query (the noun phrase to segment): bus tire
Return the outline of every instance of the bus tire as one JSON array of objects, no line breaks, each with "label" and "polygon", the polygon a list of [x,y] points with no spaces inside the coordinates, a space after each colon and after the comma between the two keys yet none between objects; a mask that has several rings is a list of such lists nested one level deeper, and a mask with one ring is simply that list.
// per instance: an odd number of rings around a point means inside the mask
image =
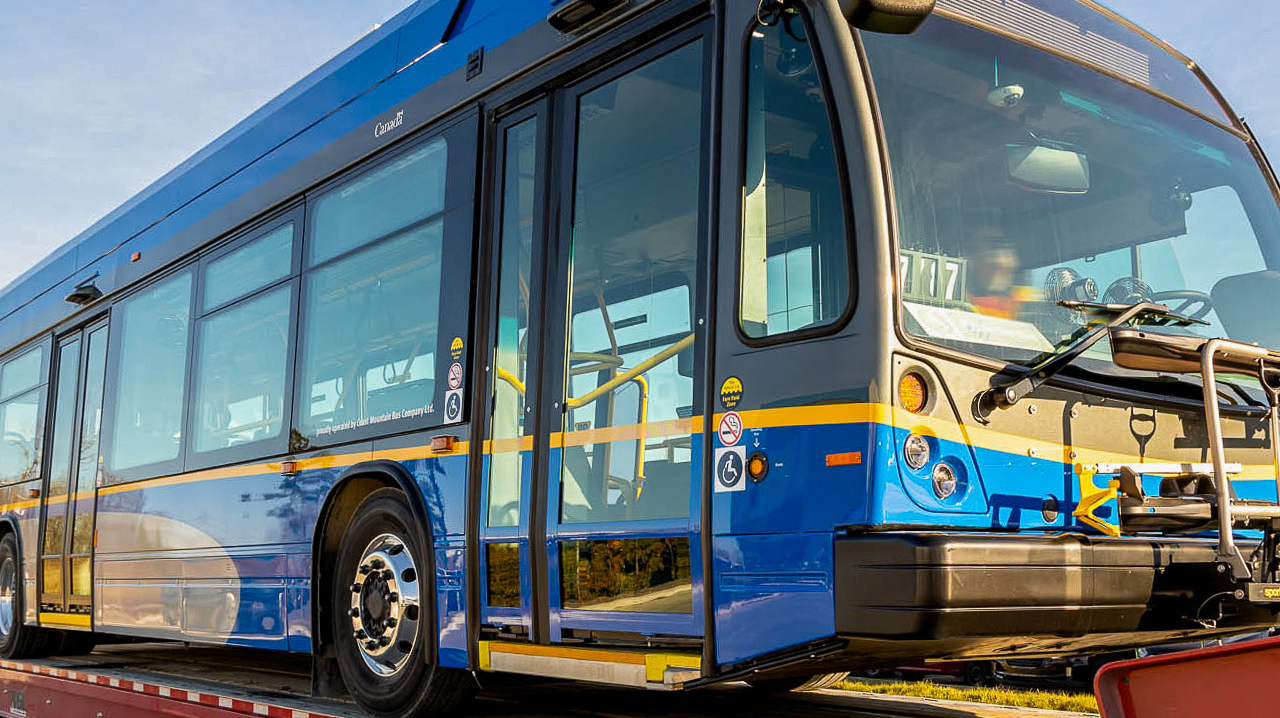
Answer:
[{"label": "bus tire", "polygon": [[811,691],[833,687],[846,678],[848,674],[847,672],[818,674],[810,676],[797,676],[784,678],[764,679],[750,679],[745,682],[750,686],[758,690],[775,693]]},{"label": "bus tire", "polygon": [[7,532],[0,541],[0,658],[27,658],[47,655],[57,644],[56,635],[46,630],[24,624],[24,593],[22,583],[21,559],[15,535]]},{"label": "bus tire", "polygon": [[365,711],[379,718],[440,715],[449,711],[471,695],[476,684],[466,671],[441,667],[424,653],[429,642],[426,632],[435,626],[426,590],[435,590],[418,574],[427,563],[422,556],[426,543],[402,491],[385,487],[369,494],[358,507],[342,538],[337,555],[331,600],[332,632],[338,667],[351,695]]}]

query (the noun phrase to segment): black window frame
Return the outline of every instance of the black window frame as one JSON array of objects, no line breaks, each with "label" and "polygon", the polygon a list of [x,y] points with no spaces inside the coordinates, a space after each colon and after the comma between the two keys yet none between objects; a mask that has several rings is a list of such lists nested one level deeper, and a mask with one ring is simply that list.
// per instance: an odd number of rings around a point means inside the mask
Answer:
[{"label": "black window frame", "polygon": [[[291,207],[254,223],[201,255],[197,263],[196,297],[193,303],[192,337],[187,369],[187,391],[184,412],[182,456],[184,460],[183,471],[190,471],[259,460],[288,453],[292,424],[296,363],[299,336],[300,292],[300,272],[302,260],[305,215],[303,202],[295,202]],[[199,417],[194,392],[198,389],[197,372],[202,349],[201,324],[222,312],[259,298],[282,287],[289,287],[290,299],[289,335],[287,340],[282,427],[280,434],[253,442],[206,451],[197,451],[192,440]],[[207,269],[212,263],[269,235],[290,223],[294,225],[289,272],[274,280],[219,304],[204,307],[204,292]]]},{"label": "black window frame", "polygon": [[752,34],[761,24],[756,16],[749,22],[742,36],[741,99],[739,110],[736,184],[736,230],[733,243],[734,277],[732,326],[740,342],[749,347],[763,347],[837,334],[846,327],[857,309],[858,302],[856,217],[854,211],[849,161],[845,148],[845,140],[823,49],[818,37],[812,15],[807,6],[798,2],[788,2],[785,6],[796,8],[809,43],[813,47],[814,64],[831,133],[846,243],[846,264],[848,291],[843,311],[830,321],[784,332],[758,337],[749,336],[742,327],[743,267],[743,233],[745,206],[745,182],[747,167],[747,145],[750,119],[751,43],[754,39]]},{"label": "black window frame", "polygon": [[56,348],[51,334],[46,333],[17,347],[0,358],[0,372],[4,366],[33,352],[43,349],[43,354],[36,384],[0,400],[1,406],[34,392],[39,392],[35,424],[36,444],[39,448],[38,458],[27,475],[13,480],[6,480],[0,475],[0,488],[24,483],[43,480],[45,464],[49,461],[47,446],[50,436],[47,425],[52,414],[49,410],[51,372],[54,365],[52,354]]},{"label": "black window frame", "polygon": [[[270,213],[266,218],[255,221],[246,228],[239,230],[200,254],[198,261],[200,275],[195,308],[197,319],[203,318],[240,302],[247,298],[264,292],[300,274],[302,258],[303,224],[305,217],[303,202],[293,202],[290,207],[282,211]],[[204,305],[206,276],[209,266],[221,259],[273,233],[293,222],[293,238],[291,250],[291,262],[288,272],[265,284],[220,303],[207,306]]]},{"label": "black window frame", "polygon": [[[303,257],[309,249],[315,225],[312,215],[316,199],[442,137],[446,142],[445,202],[440,211],[302,269],[298,300],[292,404],[290,450],[300,452],[439,427],[468,424],[470,398],[476,377],[463,378],[460,415],[454,423],[443,421],[447,369],[455,360],[465,368],[471,366],[473,332],[471,318],[473,303],[472,273],[478,152],[481,127],[479,112],[474,106],[459,115],[439,122],[305,193],[307,215],[304,224]],[[435,384],[432,410],[417,417],[384,421],[317,436],[302,433],[302,415],[308,403],[295,397],[310,396],[310,386],[305,386],[302,346],[311,317],[305,316],[308,305],[308,278],[312,272],[330,267],[434,221],[442,221],[440,305],[435,351]],[[455,338],[461,338],[464,348],[456,360],[449,350]]]},{"label": "black window frame", "polygon": [[[190,406],[190,393],[192,386],[191,365],[193,353],[196,306],[200,288],[199,262],[196,257],[192,257],[140,283],[113,301],[110,307],[107,366],[103,406],[112,409],[110,414],[104,413],[102,430],[99,439],[101,465],[100,486],[112,486],[183,473],[185,465],[186,446],[188,442],[186,415]],[[181,431],[177,457],[119,470],[110,469],[117,429],[115,410],[118,404],[120,392],[118,377],[123,329],[124,312],[120,310],[121,305],[164,282],[175,279],[184,273],[191,273],[191,284],[188,308],[188,336],[184,366],[185,371]]]}]

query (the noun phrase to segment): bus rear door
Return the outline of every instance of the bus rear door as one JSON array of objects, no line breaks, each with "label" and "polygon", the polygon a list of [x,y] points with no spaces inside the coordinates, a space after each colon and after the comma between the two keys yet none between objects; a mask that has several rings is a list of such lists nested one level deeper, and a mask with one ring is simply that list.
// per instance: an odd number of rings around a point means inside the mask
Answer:
[{"label": "bus rear door", "polygon": [[107,348],[107,323],[101,322],[61,337],[58,341],[54,359],[55,382],[52,409],[49,456],[44,482],[39,567],[39,624],[61,628],[86,629],[91,627],[93,550],[100,431]]}]

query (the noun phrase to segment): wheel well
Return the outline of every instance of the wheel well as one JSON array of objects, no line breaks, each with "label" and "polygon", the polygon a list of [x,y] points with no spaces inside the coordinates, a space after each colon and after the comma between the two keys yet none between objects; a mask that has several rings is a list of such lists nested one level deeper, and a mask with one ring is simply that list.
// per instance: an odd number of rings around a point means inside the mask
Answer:
[{"label": "wheel well", "polygon": [[311,595],[311,603],[313,607],[312,642],[313,650],[318,652],[321,647],[331,645],[332,639],[327,612],[327,598],[332,590],[333,574],[327,569],[335,564],[341,540],[356,510],[368,495],[381,488],[400,488],[395,481],[384,474],[371,472],[350,476],[331,492],[319,519],[312,558],[313,576]]}]

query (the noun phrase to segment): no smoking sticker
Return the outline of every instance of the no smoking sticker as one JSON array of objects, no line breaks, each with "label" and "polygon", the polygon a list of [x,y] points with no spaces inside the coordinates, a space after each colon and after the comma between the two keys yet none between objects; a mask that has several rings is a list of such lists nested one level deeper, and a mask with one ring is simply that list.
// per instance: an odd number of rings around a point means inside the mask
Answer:
[{"label": "no smoking sticker", "polygon": [[737,444],[741,437],[743,432],[743,420],[739,413],[735,412],[728,412],[721,417],[718,427],[718,435],[721,442],[724,446],[733,446]]},{"label": "no smoking sticker", "polygon": [[449,368],[447,377],[450,389],[458,389],[462,386],[463,370],[460,363],[454,362]]},{"label": "no smoking sticker", "polygon": [[746,459],[746,448],[742,446],[735,446],[724,448],[716,449],[714,456],[715,472],[714,492],[718,493],[743,491],[746,487],[745,469]]}]

